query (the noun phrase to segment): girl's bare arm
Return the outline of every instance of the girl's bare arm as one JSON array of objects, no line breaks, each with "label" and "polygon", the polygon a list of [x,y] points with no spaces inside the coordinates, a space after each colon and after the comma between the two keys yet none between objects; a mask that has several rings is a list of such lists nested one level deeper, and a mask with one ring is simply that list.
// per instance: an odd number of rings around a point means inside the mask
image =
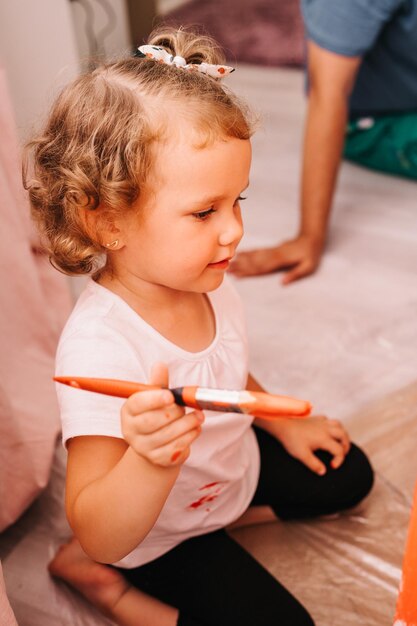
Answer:
[{"label": "girl's bare arm", "polygon": [[141,542],[152,528],[177,477],[180,466],[163,467],[152,463],[140,456],[121,438],[84,436],[71,439],[68,444],[68,459],[66,489],[66,506],[68,521],[84,550],[93,560],[109,563],[117,561],[125,556]]},{"label": "girl's bare arm", "polygon": [[[71,439],[68,443],[68,455],[66,497],[66,507],[69,523],[86,553],[96,561],[111,563],[120,560],[141,543],[154,525],[179,473],[179,469],[190,453],[190,446],[200,433],[204,415],[199,411],[193,411],[186,414],[183,408],[173,403],[173,395],[166,389],[158,389],[133,394],[124,404],[121,411],[121,427],[124,439],[101,436],[82,436]],[[150,382],[157,385],[168,386],[168,370],[163,364],[156,364]]]}]

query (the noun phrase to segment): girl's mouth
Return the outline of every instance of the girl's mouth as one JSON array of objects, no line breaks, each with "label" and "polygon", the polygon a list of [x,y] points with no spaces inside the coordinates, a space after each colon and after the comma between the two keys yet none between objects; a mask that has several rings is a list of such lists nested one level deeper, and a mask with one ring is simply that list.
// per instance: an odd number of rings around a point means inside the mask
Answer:
[{"label": "girl's mouth", "polygon": [[228,269],[230,260],[231,259],[227,258],[223,260],[215,263],[211,263],[207,265],[209,266],[207,267],[215,269],[224,270]]}]

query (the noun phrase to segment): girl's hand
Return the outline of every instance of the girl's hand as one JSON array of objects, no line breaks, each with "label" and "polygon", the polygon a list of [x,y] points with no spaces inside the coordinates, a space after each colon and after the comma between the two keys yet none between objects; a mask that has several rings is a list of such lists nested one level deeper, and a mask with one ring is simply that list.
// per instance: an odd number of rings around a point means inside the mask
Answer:
[{"label": "girl's hand", "polygon": [[[191,443],[201,434],[201,425],[204,420],[204,414],[200,411],[196,410],[186,414],[184,409],[174,403],[172,393],[167,389],[157,389],[133,394],[124,404],[121,411],[121,420],[122,432],[125,440],[136,453],[156,465],[169,467],[182,464],[189,456]],[[150,384],[168,387],[168,371],[166,366],[158,363],[152,370]]]},{"label": "girl's hand", "polygon": [[350,448],[349,436],[339,421],[322,416],[309,417],[311,418],[297,420],[293,419],[286,419],[276,423],[277,428],[268,431],[275,435],[289,453],[304,464],[315,473],[323,476],[326,472],[326,467],[313,452],[319,449],[327,451],[333,456],[331,463],[333,469],[340,467]]}]

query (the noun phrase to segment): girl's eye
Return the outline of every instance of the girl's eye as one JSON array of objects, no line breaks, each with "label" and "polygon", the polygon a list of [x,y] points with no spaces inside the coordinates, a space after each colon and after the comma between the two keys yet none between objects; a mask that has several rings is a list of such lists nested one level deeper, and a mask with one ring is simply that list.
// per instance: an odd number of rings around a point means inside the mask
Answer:
[{"label": "girl's eye", "polygon": [[[217,210],[212,207],[208,209],[200,212],[193,213],[192,215],[200,221],[203,221],[207,219],[210,215],[216,212],[216,211]],[[246,197],[239,196],[235,201],[235,205],[239,202],[247,199],[246,198]]]},{"label": "girl's eye", "polygon": [[209,217],[212,213],[215,213],[215,209],[212,207],[208,209],[200,212],[195,213],[191,214],[198,219],[198,220],[203,221]]}]

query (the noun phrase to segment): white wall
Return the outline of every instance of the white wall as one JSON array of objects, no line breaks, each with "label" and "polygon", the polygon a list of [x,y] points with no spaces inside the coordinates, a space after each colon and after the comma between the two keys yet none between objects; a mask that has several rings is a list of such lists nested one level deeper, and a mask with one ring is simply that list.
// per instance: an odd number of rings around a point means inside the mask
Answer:
[{"label": "white wall", "polygon": [[6,70],[17,123],[20,135],[24,138],[30,130],[32,125],[36,125],[43,116],[48,105],[56,91],[79,71],[79,63],[69,0],[0,0],[0,62]]},{"label": "white wall", "polygon": [[[38,128],[54,96],[61,87],[79,73],[80,69],[84,68],[90,52],[85,30],[86,13],[80,3],[67,0],[0,0],[0,63],[6,70],[19,133],[22,140],[31,134],[33,127]],[[114,13],[109,34],[102,40],[104,44],[100,52],[109,57],[122,53],[130,49],[129,30],[125,0],[108,0]],[[93,28],[97,35],[106,25],[107,17],[99,0],[85,0],[93,11]]]},{"label": "white wall", "polygon": [[[22,140],[26,139],[41,122],[54,96],[62,86],[86,67],[89,54],[89,45],[86,33],[86,14],[80,2],[68,0],[0,0],[0,63],[6,70],[19,133]],[[130,49],[131,45],[126,4],[126,0],[107,0],[115,15],[111,31],[102,41],[102,48],[98,51],[108,58],[116,56]],[[106,26],[107,17],[100,0],[82,0],[91,7],[94,13],[93,25],[96,35]],[[190,0],[157,0],[157,11],[162,14]]]},{"label": "white wall", "polygon": [[[92,22],[95,34],[98,39],[98,53],[106,58],[111,58],[130,51],[131,47],[127,8],[124,0],[106,0],[103,5],[97,0],[88,0],[88,4],[94,14]],[[71,2],[71,6],[74,22],[77,45],[81,61],[83,68],[87,65],[90,52],[90,44],[87,31],[87,19],[89,14],[86,11],[84,5],[85,0],[83,3],[77,2]],[[105,5],[110,6],[113,18],[110,25],[108,15],[104,7]],[[101,37],[99,33],[108,27],[108,32]]]}]

